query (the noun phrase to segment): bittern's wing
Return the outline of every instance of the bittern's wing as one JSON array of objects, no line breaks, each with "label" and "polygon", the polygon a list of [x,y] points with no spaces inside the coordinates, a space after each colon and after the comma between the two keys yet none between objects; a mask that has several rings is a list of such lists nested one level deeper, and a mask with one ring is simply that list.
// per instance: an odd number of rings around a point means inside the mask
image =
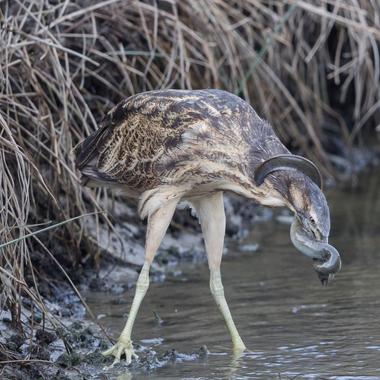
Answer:
[{"label": "bittern's wing", "polygon": [[[132,96],[119,104],[108,113],[98,130],[76,147],[76,166],[84,176],[97,181],[121,184],[140,190],[146,190],[161,184],[174,182],[186,173],[194,173],[200,166],[200,160],[211,159],[211,161],[235,160],[235,155],[241,155],[243,148],[241,134],[231,133],[233,127],[223,128],[223,116],[214,103],[215,99],[220,100],[220,96],[210,96],[210,91],[190,91],[168,90],[166,91],[153,91]],[[228,104],[222,110],[227,110]]]}]

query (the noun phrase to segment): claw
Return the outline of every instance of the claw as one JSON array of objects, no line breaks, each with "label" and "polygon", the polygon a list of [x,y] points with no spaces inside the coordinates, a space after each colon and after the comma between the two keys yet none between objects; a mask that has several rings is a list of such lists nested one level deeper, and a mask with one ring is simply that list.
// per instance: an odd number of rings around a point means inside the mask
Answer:
[{"label": "claw", "polygon": [[138,357],[136,353],[134,351],[131,340],[125,341],[126,340],[121,340],[119,339],[117,343],[115,345],[101,353],[105,356],[109,356],[113,355],[115,358],[114,362],[113,362],[111,367],[120,362],[120,357],[121,359],[122,354],[124,354],[126,358],[126,363],[127,365],[131,364],[132,360],[133,359],[137,359]]}]

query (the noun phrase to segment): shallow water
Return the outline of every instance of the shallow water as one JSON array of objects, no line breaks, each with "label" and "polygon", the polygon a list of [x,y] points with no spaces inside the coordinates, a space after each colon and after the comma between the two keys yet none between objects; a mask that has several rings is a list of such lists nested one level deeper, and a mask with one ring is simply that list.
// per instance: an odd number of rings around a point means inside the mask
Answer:
[{"label": "shallow water", "polygon": [[[242,243],[229,243],[228,254],[223,257],[222,273],[226,296],[239,331],[249,350],[239,358],[233,357],[228,333],[209,291],[207,264],[185,265],[180,276],[168,278],[163,284],[152,284],[140,310],[133,334],[134,342],[151,346],[159,353],[173,348],[182,353],[191,353],[206,344],[210,352],[206,359],[178,362],[155,370],[149,374],[132,372],[133,378],[219,379],[380,379],[380,209],[379,172],[365,175],[365,184],[354,192],[335,190],[327,192],[332,216],[332,230],[329,241],[341,252],[343,264],[342,271],[327,288],[322,287],[309,260],[294,250],[289,238],[289,225],[274,221],[253,225],[251,235]],[[126,321],[123,315],[128,311],[133,294],[132,290],[121,296],[89,295],[88,301],[95,313],[108,315],[101,322],[117,337]],[[261,248],[256,252],[239,252],[243,244],[258,242]],[[165,322],[159,325],[153,315],[154,310]],[[121,299],[127,303],[115,305],[115,300]]]}]

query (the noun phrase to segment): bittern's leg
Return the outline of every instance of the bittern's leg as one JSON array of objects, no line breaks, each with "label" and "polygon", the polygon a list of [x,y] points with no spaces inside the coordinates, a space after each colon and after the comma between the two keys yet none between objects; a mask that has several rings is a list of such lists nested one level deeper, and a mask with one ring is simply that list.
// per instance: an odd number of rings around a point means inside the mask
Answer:
[{"label": "bittern's leg", "polygon": [[145,261],[137,281],[135,294],[126,324],[116,344],[112,347],[104,352],[102,353],[106,356],[111,355],[115,356],[114,364],[120,361],[120,357],[125,353],[127,364],[129,364],[133,357],[137,357],[133,350],[131,336],[133,326],[141,303],[146,293],[149,286],[149,270],[156,252],[163,238],[174,213],[178,200],[173,198],[172,200],[156,211],[148,217],[147,233],[146,237],[145,254]]},{"label": "bittern's leg", "polygon": [[240,352],[246,349],[245,345],[240,337],[231,315],[229,308],[224,295],[223,285],[221,279],[220,267],[221,263],[223,249],[225,230],[226,226],[222,191],[209,196],[200,198],[192,202],[196,210],[199,217],[206,248],[210,272],[210,284],[211,292],[224,318],[232,339],[233,347],[234,351]]}]

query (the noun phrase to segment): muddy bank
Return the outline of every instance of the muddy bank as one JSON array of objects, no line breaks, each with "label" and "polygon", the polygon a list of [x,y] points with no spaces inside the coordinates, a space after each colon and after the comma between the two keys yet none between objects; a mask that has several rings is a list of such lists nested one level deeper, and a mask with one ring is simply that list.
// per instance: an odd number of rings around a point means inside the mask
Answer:
[{"label": "muddy bank", "polygon": [[[41,310],[30,303],[28,298],[23,298],[23,305],[21,310],[22,332],[14,327],[11,320],[11,314],[5,307],[1,315],[0,326],[0,354],[1,378],[12,380],[45,378],[61,380],[70,379],[97,379],[114,378],[121,373],[129,374],[129,369],[148,372],[171,363],[201,359],[207,357],[207,348],[202,347],[195,352],[177,352],[175,348],[159,354],[154,349],[154,341],[146,345],[134,345],[140,358],[129,367],[125,366],[125,361],[112,367],[113,358],[105,357],[100,353],[114,343],[105,330],[101,326],[102,315],[97,315],[96,319],[92,319],[86,313],[86,309],[72,288],[63,283],[54,289],[54,296],[44,300],[49,317],[48,319]],[[124,263],[111,262],[97,274],[89,273],[87,278],[78,286],[82,293],[91,292],[96,290],[115,295],[121,294],[129,288],[128,295],[133,298],[133,279],[138,275],[134,270],[126,268]],[[163,250],[160,255],[160,259],[152,271],[152,282],[163,281],[166,275],[170,273],[175,273],[175,264],[181,257],[177,252]],[[181,258],[186,260],[201,260],[192,257],[189,251]],[[116,302],[124,302],[121,297]]]},{"label": "muddy bank", "polygon": [[2,365],[1,374],[3,379],[13,380],[46,378],[58,380],[75,379],[102,379],[113,378],[125,372],[140,370],[147,373],[170,363],[205,359],[208,354],[207,347],[200,347],[197,351],[189,353],[179,353],[175,349],[159,354],[154,350],[154,346],[134,345],[139,358],[133,362],[131,366],[127,367],[124,360],[112,367],[112,358],[104,356],[100,353],[110,345],[109,340],[105,339],[104,335],[99,326],[86,320],[72,322],[73,319],[61,318],[62,328],[57,330],[47,324],[44,328],[40,327],[35,330],[31,337],[26,338],[22,336],[9,326],[9,323],[4,317],[0,325],[2,334],[1,343],[4,349],[14,353],[19,351],[20,357],[13,355],[13,359],[1,357]]}]

